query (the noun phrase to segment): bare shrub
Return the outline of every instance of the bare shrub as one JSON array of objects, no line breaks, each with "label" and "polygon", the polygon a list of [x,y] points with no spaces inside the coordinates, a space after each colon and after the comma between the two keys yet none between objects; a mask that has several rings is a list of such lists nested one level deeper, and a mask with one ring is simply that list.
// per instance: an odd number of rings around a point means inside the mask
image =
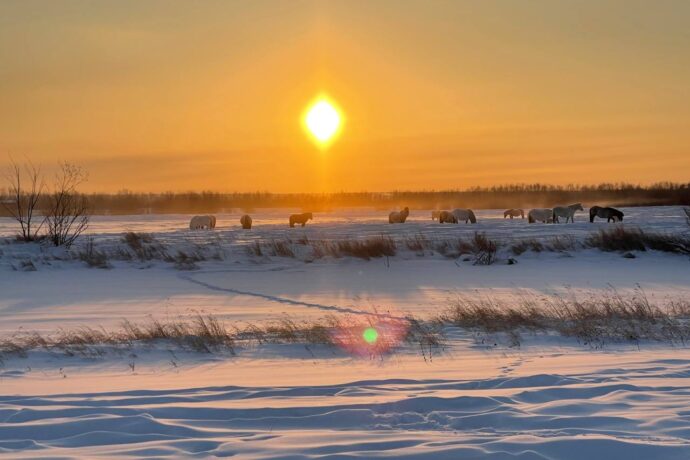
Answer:
[{"label": "bare shrub", "polygon": [[86,180],[87,175],[82,169],[69,163],[61,163],[59,171],[56,175],[52,192],[47,197],[47,205],[45,215],[45,220],[47,227],[47,238],[56,246],[63,246],[70,247],[77,238],[87,229],[90,217],[87,197],[77,191],[78,186]]},{"label": "bare shrub", "polygon": [[79,259],[86,263],[88,267],[106,269],[111,267],[108,261],[108,257],[106,253],[97,249],[93,238],[92,237],[87,240],[83,250],[78,253]]},{"label": "bare shrub", "polygon": [[46,185],[39,169],[28,161],[22,166],[11,160],[9,170],[5,172],[5,178],[8,190],[8,197],[2,200],[2,204],[7,213],[20,225],[20,231],[18,235],[18,240],[29,242],[39,240],[39,233],[45,221],[42,217],[37,224],[36,220],[39,203]]},{"label": "bare shrub", "polygon": [[419,345],[422,355],[425,359],[432,359],[433,351],[440,348],[444,345],[443,340],[443,323],[439,321],[424,322],[410,316],[407,320],[409,324],[405,338],[406,342]]},{"label": "bare shrub", "polygon": [[475,232],[471,242],[471,249],[474,256],[474,265],[491,265],[494,261],[495,263],[498,246],[496,242],[488,238],[485,233],[481,233]]}]

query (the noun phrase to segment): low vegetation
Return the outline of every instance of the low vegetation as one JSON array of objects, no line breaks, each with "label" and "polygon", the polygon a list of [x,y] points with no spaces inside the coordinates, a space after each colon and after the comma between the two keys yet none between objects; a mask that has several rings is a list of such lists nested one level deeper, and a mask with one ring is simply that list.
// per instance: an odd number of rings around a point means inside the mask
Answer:
[{"label": "low vegetation", "polygon": [[690,301],[672,301],[662,306],[652,303],[640,288],[633,295],[622,296],[614,290],[599,295],[591,294],[584,300],[572,296],[522,297],[517,299],[501,300],[485,297],[473,297],[459,296],[448,310],[436,319],[440,323],[484,333],[507,333],[517,346],[521,332],[554,332],[564,336],[574,337],[588,345],[599,346],[609,342],[638,342],[642,340],[661,341],[685,345],[690,337]]},{"label": "low vegetation", "polygon": [[[28,352],[42,350],[73,356],[93,357],[102,355],[112,350],[129,349],[137,345],[163,345],[201,353],[226,352],[234,354],[237,347],[268,344],[295,344],[337,346],[349,352],[369,356],[381,356],[403,344],[418,345],[426,360],[431,357],[432,351],[442,345],[442,333],[439,326],[425,323],[412,318],[395,318],[385,315],[370,314],[338,317],[332,315],[313,321],[299,321],[286,317],[260,325],[250,323],[242,325],[228,326],[215,316],[199,314],[189,319],[161,321],[155,318],[141,324],[125,320],[119,329],[110,331],[103,328],[81,327],[73,329],[61,329],[54,333],[47,335],[36,332],[20,331],[9,337],[0,340],[0,362],[11,355],[25,357]],[[372,343],[365,342],[361,332],[368,327],[375,327],[380,331],[378,339]]]},{"label": "low vegetation", "polygon": [[682,234],[670,234],[646,232],[638,228],[629,228],[622,226],[616,226],[610,229],[603,229],[587,237],[584,242],[584,247],[599,249],[603,251],[638,251],[655,250],[665,252],[684,254],[690,254],[690,235]]},{"label": "low vegetation", "polygon": [[[287,344],[320,345],[339,348],[349,354],[367,357],[383,356],[394,351],[403,345],[418,347],[424,359],[431,359],[433,352],[445,347],[448,328],[458,328],[486,336],[504,335],[512,346],[520,346],[523,335],[541,333],[575,338],[585,345],[597,348],[610,343],[639,343],[643,341],[656,341],[685,346],[690,339],[690,302],[683,300],[669,301],[661,305],[651,302],[640,288],[633,293],[624,296],[615,291],[585,295],[584,299],[573,296],[524,296],[505,300],[488,297],[458,296],[446,312],[425,320],[409,317],[403,318],[377,314],[327,316],[317,320],[301,321],[286,317],[260,324],[252,323],[228,326],[215,316],[198,314],[190,318],[164,321],[152,319],[142,323],[124,321],[119,329],[109,331],[103,328],[81,327],[73,329],[61,329],[51,335],[22,331],[0,340],[0,361],[10,356],[26,356],[28,352],[42,350],[73,356],[96,357],[115,350],[131,349],[136,346],[163,346],[204,353],[224,352],[234,354],[238,348],[271,344]],[[362,332],[373,327],[379,336],[372,341],[366,341]]]}]

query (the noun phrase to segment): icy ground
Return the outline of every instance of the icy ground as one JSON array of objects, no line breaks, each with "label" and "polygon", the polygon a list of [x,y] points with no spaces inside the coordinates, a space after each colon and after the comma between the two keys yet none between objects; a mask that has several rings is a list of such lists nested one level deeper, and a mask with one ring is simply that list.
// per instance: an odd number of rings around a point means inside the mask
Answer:
[{"label": "icy ground", "polygon": [[[0,455],[9,458],[179,457],[292,458],[517,458],[579,459],[688,458],[690,450],[690,348],[653,343],[613,344],[597,349],[554,336],[525,336],[521,347],[511,347],[500,338],[455,330],[447,339],[447,348],[429,357],[407,345],[384,357],[358,358],[324,346],[284,345],[254,346],[237,350],[237,355],[196,353],[164,348],[136,348],[91,358],[36,351],[26,357],[10,356],[0,366]],[[475,266],[441,257],[421,257],[411,252],[387,259],[322,259],[310,263],[283,257],[251,258],[242,247],[256,238],[349,238],[385,234],[423,234],[430,238],[470,235],[477,229],[498,240],[569,235],[579,240],[606,223],[590,224],[581,212],[573,225],[529,225],[523,220],[504,220],[498,211],[480,211],[478,225],[440,225],[419,211],[403,226],[391,226],[383,221],[386,212],[360,211],[320,214],[306,228],[287,229],[282,212],[272,211],[265,216],[255,212],[255,229],[248,233],[238,228],[238,215],[220,215],[215,233],[186,231],[189,216],[95,217],[91,231],[96,245],[119,245],[122,231],[147,231],[166,245],[212,244],[221,248],[223,258],[201,262],[198,270],[180,271],[162,262],[115,262],[110,270],[89,269],[81,261],[55,258],[56,253],[32,245],[4,244],[0,248],[0,340],[21,329],[48,332],[82,325],[116,327],[123,319],[174,318],[199,312],[216,315],[231,325],[265,321],[287,315],[298,319],[317,318],[327,314],[354,315],[375,310],[426,317],[442,311],[457,292],[500,297],[605,290],[611,285],[623,292],[640,286],[653,301],[690,295],[690,261],[687,257],[653,252],[637,253],[633,260],[595,250],[521,254],[516,265]],[[625,225],[637,225],[647,231],[683,232],[688,230],[681,208],[625,208]],[[26,257],[36,261],[36,271],[13,271],[12,265]],[[0,237],[13,233],[8,220],[1,220]]]}]

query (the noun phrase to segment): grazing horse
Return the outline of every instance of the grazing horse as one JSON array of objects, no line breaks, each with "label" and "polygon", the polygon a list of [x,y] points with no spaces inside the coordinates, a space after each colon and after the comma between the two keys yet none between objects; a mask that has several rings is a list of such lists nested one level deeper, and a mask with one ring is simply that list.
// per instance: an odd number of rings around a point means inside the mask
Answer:
[{"label": "grazing horse", "polygon": [[466,223],[470,222],[474,225],[477,221],[476,217],[471,209],[455,209],[451,212],[456,218],[458,222],[464,221]]},{"label": "grazing horse", "polygon": [[593,223],[595,217],[606,218],[608,222],[615,222],[623,220],[624,213],[614,208],[610,207],[604,207],[594,206],[589,209],[590,217],[590,222]]},{"label": "grazing horse", "polygon": [[252,227],[252,219],[248,214],[247,216],[246,214],[241,217],[240,222],[242,226],[243,229],[251,229]]},{"label": "grazing horse", "polygon": [[409,215],[409,208],[405,207],[402,211],[398,212],[391,212],[389,215],[389,222],[390,224],[399,223],[405,223],[406,220]]},{"label": "grazing horse", "polygon": [[295,224],[301,224],[302,228],[306,225],[307,221],[313,219],[313,216],[311,212],[307,212],[309,213],[296,214],[290,215],[289,220],[289,226],[294,228]]},{"label": "grazing horse", "polygon": [[566,217],[566,224],[569,220],[574,223],[574,215],[577,210],[584,211],[581,203],[577,203],[564,207],[560,206],[553,208],[553,219],[554,223],[559,223],[559,217]]},{"label": "grazing horse", "polygon": [[529,211],[528,216],[528,222],[531,223],[539,222],[546,223],[553,223],[553,209],[549,208],[536,208]]},{"label": "grazing horse", "polygon": [[191,230],[208,229],[215,229],[215,217],[208,215],[204,215],[202,216],[194,216],[190,221],[189,227]]},{"label": "grazing horse", "polygon": [[439,219],[439,223],[443,224],[444,223],[452,223],[457,224],[458,220],[456,216],[452,213],[444,210],[445,211],[440,211],[438,219]]},{"label": "grazing horse", "polygon": [[508,217],[512,219],[515,217],[519,217],[520,216],[523,220],[524,218],[524,210],[522,209],[516,208],[514,209],[509,209],[504,212],[504,219]]},{"label": "grazing horse", "polygon": [[431,216],[432,220],[436,220],[440,218],[440,214],[444,211],[433,210],[435,211],[431,211]]}]

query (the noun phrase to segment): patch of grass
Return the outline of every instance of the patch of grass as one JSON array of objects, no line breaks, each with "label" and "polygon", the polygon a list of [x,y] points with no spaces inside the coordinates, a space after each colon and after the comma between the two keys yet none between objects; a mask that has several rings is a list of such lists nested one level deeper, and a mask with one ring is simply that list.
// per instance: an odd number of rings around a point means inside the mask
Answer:
[{"label": "patch of grass", "polygon": [[458,297],[446,313],[436,319],[441,323],[488,333],[505,332],[519,338],[519,331],[554,331],[565,336],[575,337],[587,344],[601,345],[607,342],[618,342],[648,340],[685,344],[690,336],[690,303],[678,301],[672,302],[663,307],[652,304],[640,288],[633,295],[621,296],[615,291],[594,295],[584,300],[554,296],[539,299],[533,298],[522,298],[508,302],[487,298]]},{"label": "patch of grass", "polygon": [[179,270],[195,270],[199,268],[197,262],[207,260],[198,252],[188,253],[184,251],[179,250],[176,255],[167,259],[168,261],[173,263],[174,267]]},{"label": "patch of grass", "polygon": [[84,249],[77,254],[78,258],[82,261],[86,263],[89,268],[96,268],[107,269],[111,267],[106,253],[97,249],[93,238],[88,238]]},{"label": "patch of grass", "polygon": [[157,243],[155,239],[150,233],[126,232],[123,236],[122,240],[129,248],[133,253],[135,257],[142,261],[150,261],[156,259],[160,259],[165,260],[168,256],[168,255],[163,245]]},{"label": "patch of grass", "polygon": [[406,246],[408,250],[423,254],[423,253],[430,245],[428,240],[423,234],[419,233],[412,236],[407,236],[404,241]]},{"label": "patch of grass", "polygon": [[314,258],[319,258],[327,256],[338,258],[346,256],[359,258],[369,260],[372,258],[377,258],[396,255],[397,249],[397,245],[391,237],[383,236],[371,237],[363,240],[347,239],[336,241],[311,241]]},{"label": "patch of grass", "polygon": [[[431,325],[411,318],[403,319],[394,319],[375,314],[352,317],[329,315],[321,319],[299,322],[287,316],[263,325],[248,324],[243,327],[228,327],[214,316],[198,314],[188,319],[163,321],[153,318],[140,324],[125,319],[119,329],[111,331],[102,328],[82,327],[71,329],[60,329],[53,334],[45,335],[34,332],[21,331],[7,338],[0,338],[0,360],[10,355],[24,357],[29,351],[41,349],[54,352],[60,352],[68,356],[82,356],[95,357],[103,355],[110,349],[128,349],[138,344],[154,344],[161,342],[187,350],[205,353],[227,351],[234,354],[238,344],[264,343],[339,346],[347,350],[365,347],[372,355],[388,353],[403,342],[410,344],[418,344],[427,358],[433,349],[440,346],[442,334],[439,324]],[[382,333],[377,343],[367,347],[361,335],[362,328],[369,325],[380,326],[382,331],[393,327],[399,331],[404,331],[404,335],[392,338]]]},{"label": "patch of grass", "polygon": [[263,257],[264,254],[261,245],[259,241],[253,241],[252,243],[248,244],[245,248],[248,255],[253,256],[259,257]]},{"label": "patch of grass", "polygon": [[605,251],[620,251],[624,252],[631,251],[646,251],[647,249],[673,253],[686,254],[690,254],[690,236],[678,234],[647,233],[638,228],[627,228],[621,225],[608,229],[603,229],[587,237],[584,243],[585,247],[596,248]]},{"label": "patch of grass", "polygon": [[272,255],[280,257],[285,257],[294,258],[295,254],[293,250],[289,241],[284,241],[272,239],[269,244],[269,247],[272,252]]}]

